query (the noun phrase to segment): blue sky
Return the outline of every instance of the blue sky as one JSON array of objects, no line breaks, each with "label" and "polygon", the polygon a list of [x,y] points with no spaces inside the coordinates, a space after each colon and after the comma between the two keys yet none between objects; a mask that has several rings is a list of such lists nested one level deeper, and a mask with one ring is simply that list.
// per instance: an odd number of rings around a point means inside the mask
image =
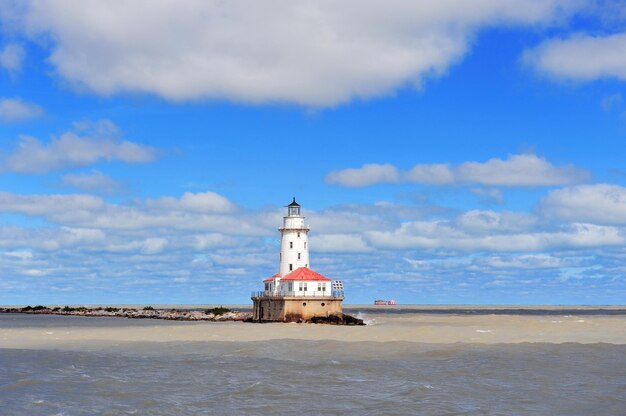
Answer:
[{"label": "blue sky", "polygon": [[623,304],[626,297],[626,173],[624,144],[626,137],[626,3],[619,1],[442,1],[433,6],[424,2],[320,1],[310,5],[281,1],[167,1],[101,2],[64,0],[53,3],[0,1],[0,304],[45,303],[245,303],[262,279],[278,271],[278,228],[285,206],[296,195],[311,227],[311,265],[316,271],[345,282],[349,303],[369,303],[375,298],[394,298],[400,303],[524,304]]}]

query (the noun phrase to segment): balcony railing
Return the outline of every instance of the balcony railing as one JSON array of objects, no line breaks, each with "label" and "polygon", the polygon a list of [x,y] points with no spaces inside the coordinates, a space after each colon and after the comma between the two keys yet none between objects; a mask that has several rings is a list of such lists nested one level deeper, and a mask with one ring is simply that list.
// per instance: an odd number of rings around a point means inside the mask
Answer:
[{"label": "balcony railing", "polygon": [[251,293],[251,297],[329,297],[327,296],[344,298],[344,291],[337,290],[333,290],[330,294],[328,292],[318,291],[254,291]]}]

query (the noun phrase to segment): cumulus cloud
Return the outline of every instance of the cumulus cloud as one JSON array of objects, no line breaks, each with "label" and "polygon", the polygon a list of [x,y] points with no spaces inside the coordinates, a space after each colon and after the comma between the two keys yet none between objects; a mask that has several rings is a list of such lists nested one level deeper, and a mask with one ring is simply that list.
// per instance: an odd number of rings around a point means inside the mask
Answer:
[{"label": "cumulus cloud", "polygon": [[17,98],[0,98],[0,122],[5,123],[11,123],[24,121],[39,117],[44,114],[42,107],[36,104],[27,102]]},{"label": "cumulus cloud", "polygon": [[[168,283],[178,284],[186,302],[193,293],[202,292],[202,298],[192,300],[199,303],[209,294],[242,302],[251,288],[259,287],[259,277],[275,274],[277,266],[276,228],[284,209],[263,211],[237,209],[226,212],[211,212],[197,207],[196,201],[220,201],[202,193],[193,195],[111,203],[86,195],[18,195],[0,194],[0,211],[39,216],[46,224],[40,227],[40,220],[26,227],[0,225],[0,273],[9,277],[0,281],[2,293],[16,294],[14,287],[27,284],[21,276],[37,279],[37,287],[44,287],[51,293],[60,288],[50,287],[57,282],[80,297],[76,302],[84,302],[89,293],[103,291],[115,293],[116,300],[128,293],[135,297],[137,285],[153,283],[142,288],[142,295],[160,296],[161,302],[175,302],[176,289]],[[312,225],[310,245],[313,267],[325,275],[345,280],[352,296],[357,297],[362,288],[379,287],[383,281],[388,291],[427,293],[432,297],[467,287],[483,287],[501,282],[512,294],[518,287],[531,284],[538,292],[556,283],[565,284],[560,278],[562,268],[575,267],[578,281],[593,271],[594,285],[604,276],[603,285],[624,270],[596,257],[614,252],[613,264],[622,265],[626,240],[626,227],[578,222],[544,221],[532,213],[476,210],[455,214],[440,212],[430,219],[413,207],[381,201],[371,205],[340,206],[315,212],[305,212]],[[589,270],[591,260],[596,269]],[[491,282],[484,276],[495,276]],[[363,292],[366,299],[372,294]]]},{"label": "cumulus cloud", "polygon": [[366,165],[360,168],[352,168],[332,172],[325,178],[328,183],[351,187],[360,187],[380,183],[401,181],[434,185],[471,184],[478,184],[488,186],[521,187],[549,186],[570,184],[582,182],[590,178],[590,172],[572,165],[566,165],[556,166],[544,159],[532,154],[511,155],[506,159],[493,158],[485,162],[466,162],[455,166],[447,164],[418,164],[409,171],[402,173],[391,164],[378,165],[374,164]]},{"label": "cumulus cloud", "polygon": [[618,185],[604,184],[596,184],[594,185],[581,185],[552,191],[540,202],[539,207],[540,212],[547,216],[571,221],[584,222],[592,222],[600,224],[626,224],[626,188]]},{"label": "cumulus cloud", "polygon": [[243,221],[230,213],[236,209],[235,205],[226,198],[213,192],[197,193],[198,194],[186,193],[179,198],[169,196],[154,200],[141,200],[118,204],[108,203],[99,197],[84,194],[56,195],[23,195],[0,192],[0,212],[9,212],[42,217],[53,223],[73,227],[125,230],[144,230],[156,227],[177,230],[215,231],[238,235],[263,235],[267,229],[260,226],[253,220]]},{"label": "cumulus cloud", "polygon": [[492,188],[474,188],[470,190],[483,204],[504,204],[504,197],[500,189]]},{"label": "cumulus cloud", "polygon": [[101,198],[89,195],[21,195],[4,192],[0,192],[0,211],[5,212],[11,212],[39,216],[47,216],[57,214],[64,214],[68,212],[76,213],[81,212],[98,210],[105,207],[105,203]]},{"label": "cumulus cloud", "polygon": [[336,184],[349,187],[363,187],[375,184],[384,183],[390,183],[398,181],[400,176],[397,168],[389,164],[366,164],[359,168],[350,168],[336,171],[329,173],[326,177],[326,182],[332,184]]},{"label": "cumulus cloud", "polygon": [[33,258],[33,254],[31,251],[25,250],[14,250],[16,251],[11,251],[3,253],[6,255],[6,256],[19,259],[23,261],[31,260]]},{"label": "cumulus cloud", "polygon": [[314,235],[311,239],[312,248],[316,251],[323,252],[347,253],[354,252],[367,252],[372,250],[363,239],[361,235],[355,234],[323,234],[321,235]]},{"label": "cumulus cloud", "polygon": [[584,34],[580,34],[564,39],[551,39],[544,42],[535,48],[526,50],[523,56],[524,62],[553,77],[584,81],[588,81],[605,77],[611,77],[626,81],[626,32],[603,36],[592,36]]},{"label": "cumulus cloud", "polygon": [[411,182],[429,184],[450,184],[455,182],[455,174],[449,164],[420,164],[415,166],[409,171],[405,173],[404,177],[407,181]]},{"label": "cumulus cloud", "polygon": [[98,171],[94,171],[90,173],[67,174],[62,176],[60,181],[61,185],[85,191],[89,191],[97,193],[108,194],[113,194],[122,190],[123,186],[121,183]]},{"label": "cumulus cloud", "polygon": [[384,4],[374,0],[319,1],[303,3],[284,0],[249,1],[191,0],[184,3],[172,0],[155,2],[151,0],[103,2],[95,0],[65,0],[49,2],[31,0],[14,11],[26,35],[37,39],[48,36],[51,47],[49,61],[61,77],[79,87],[104,95],[128,91],[153,93],[170,100],[225,99],[249,103],[286,102],[315,107],[331,106],[354,99],[381,96],[407,84],[419,86],[425,77],[441,75],[467,52],[472,39],[479,30],[487,26],[548,24],[579,6],[580,2],[560,0],[441,0],[435,3],[400,0],[390,0]]},{"label": "cumulus cloud", "polygon": [[460,165],[457,170],[457,177],[460,182],[476,183],[493,186],[546,186],[570,184],[587,180],[591,176],[588,172],[572,165],[555,166],[544,159],[532,154],[524,154],[520,155],[512,155],[505,159],[493,158],[484,163],[478,162],[467,162]]},{"label": "cumulus cloud", "polygon": [[519,269],[535,269],[558,268],[570,265],[571,262],[555,256],[547,254],[526,254],[528,255],[508,256],[489,256],[482,260],[481,263],[495,268],[502,269],[518,268]]},{"label": "cumulus cloud", "polygon": [[202,193],[197,193],[185,192],[182,197],[178,198],[172,197],[165,197],[155,200],[148,201],[148,206],[169,210],[179,210],[197,212],[229,212],[235,210],[235,205],[226,198],[214,192],[209,191]]},{"label": "cumulus cloud", "polygon": [[18,44],[8,43],[0,52],[0,66],[11,73],[15,73],[21,69],[22,64],[25,54],[24,48]]},{"label": "cumulus cloud", "polygon": [[548,250],[566,248],[581,248],[615,246],[626,244],[626,235],[621,228],[590,224],[576,223],[564,225],[553,231],[547,231],[532,229],[515,232],[508,232],[474,233],[454,226],[454,223],[447,221],[414,221],[404,223],[394,230],[388,231],[376,231],[365,233],[365,239],[369,244],[382,249],[450,249],[474,252],[522,252]]},{"label": "cumulus cloud", "polygon": [[45,143],[34,137],[23,136],[18,141],[14,149],[5,156],[0,166],[5,170],[21,173],[37,174],[72,167],[91,165],[103,161],[120,161],[128,163],[146,163],[156,159],[156,151],[153,147],[119,139],[117,127],[111,122],[106,119],[92,124],[76,124],[74,131],[65,132],[58,137],[52,137],[49,142]]},{"label": "cumulus cloud", "polygon": [[537,218],[530,214],[521,212],[509,212],[511,211],[498,212],[487,210],[469,210],[458,215],[454,221],[457,227],[463,230],[475,232],[496,232],[500,233],[513,231],[528,230],[535,226],[538,222]]},{"label": "cumulus cloud", "polygon": [[164,238],[148,238],[143,242],[141,251],[145,254],[155,254],[159,253],[163,251],[167,244],[167,240]]}]

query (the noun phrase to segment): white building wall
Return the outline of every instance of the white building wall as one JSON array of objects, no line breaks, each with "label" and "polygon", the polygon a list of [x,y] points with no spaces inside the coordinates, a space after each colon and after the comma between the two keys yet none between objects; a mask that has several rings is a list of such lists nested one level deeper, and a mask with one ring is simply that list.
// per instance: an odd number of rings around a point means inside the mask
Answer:
[{"label": "white building wall", "polygon": [[288,216],[284,217],[283,226],[279,230],[281,234],[280,266],[279,271],[281,277],[301,267],[310,267],[309,258],[308,235],[309,228],[304,225],[304,217],[300,216]]},{"label": "white building wall", "polygon": [[[313,281],[289,281],[285,282],[281,282],[278,290],[281,292],[289,292],[289,283],[293,283],[293,292],[295,296],[332,296],[332,283],[329,281],[325,282]],[[301,292],[299,289],[300,282],[306,285],[307,290]],[[324,290],[318,291],[318,283],[325,285]]]}]

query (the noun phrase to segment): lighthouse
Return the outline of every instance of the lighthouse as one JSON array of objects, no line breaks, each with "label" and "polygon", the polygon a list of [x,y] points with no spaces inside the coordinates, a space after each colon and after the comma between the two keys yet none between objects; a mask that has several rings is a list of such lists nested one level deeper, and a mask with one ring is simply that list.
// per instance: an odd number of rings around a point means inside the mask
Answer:
[{"label": "lighthouse", "polygon": [[301,207],[296,201],[294,197],[292,202],[287,207],[287,216],[283,217],[283,225],[279,229],[281,236],[280,263],[279,274],[282,277],[295,270],[302,267],[309,267],[308,236],[309,228],[305,225],[303,216],[301,216]]},{"label": "lighthouse", "polygon": [[319,316],[342,315],[343,287],[343,282],[336,280],[332,280],[310,269],[308,235],[310,229],[305,223],[305,218],[301,213],[301,207],[294,197],[291,203],[287,207],[287,215],[283,217],[282,225],[278,230],[280,234],[279,272],[264,280],[264,290],[252,293],[254,321],[297,321],[306,320]]}]

